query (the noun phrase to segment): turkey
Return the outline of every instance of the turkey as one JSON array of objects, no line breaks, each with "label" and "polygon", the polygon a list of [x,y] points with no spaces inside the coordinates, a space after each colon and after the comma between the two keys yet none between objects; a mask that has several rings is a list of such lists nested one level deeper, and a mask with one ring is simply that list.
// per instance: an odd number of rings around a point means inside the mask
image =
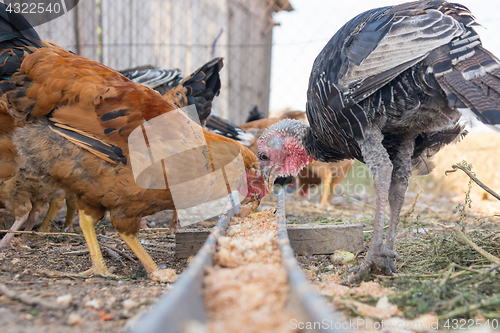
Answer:
[{"label": "turkey", "polygon": [[[370,10],[359,15],[342,27],[325,46],[314,62],[308,88],[306,111],[310,126],[291,120],[284,120],[270,127],[263,135],[258,144],[259,169],[269,185],[276,176],[295,174],[311,161],[335,162],[345,159],[358,159],[366,164],[373,178],[377,198],[373,237],[365,261],[347,282],[358,282],[369,272],[390,275],[396,272],[394,260],[397,256],[394,249],[397,224],[412,171],[420,175],[429,173],[432,168],[429,158],[447,144],[458,141],[466,132],[460,122],[461,116],[471,114],[489,127],[499,130],[500,120],[500,61],[482,46],[480,39],[473,27],[478,25],[469,10],[462,5],[439,0],[424,0]],[[384,209],[388,200],[390,207],[389,230],[384,244],[383,231]]]}]

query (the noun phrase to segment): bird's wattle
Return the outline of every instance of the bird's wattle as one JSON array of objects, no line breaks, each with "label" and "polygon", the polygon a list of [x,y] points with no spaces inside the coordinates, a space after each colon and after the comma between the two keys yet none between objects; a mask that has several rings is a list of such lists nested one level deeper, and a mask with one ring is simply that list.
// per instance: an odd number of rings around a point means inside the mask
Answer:
[{"label": "bird's wattle", "polygon": [[263,175],[266,185],[268,189],[272,188],[274,181],[277,177],[284,177],[297,174],[301,169],[314,159],[305,149],[302,141],[309,126],[297,120],[285,119],[272,125],[264,132],[259,140],[258,145],[259,173]]},{"label": "bird's wattle", "polygon": [[306,165],[315,159],[309,156],[303,147],[295,141],[286,146],[289,150],[285,155],[282,166],[276,170],[279,177],[294,176],[298,174]]}]

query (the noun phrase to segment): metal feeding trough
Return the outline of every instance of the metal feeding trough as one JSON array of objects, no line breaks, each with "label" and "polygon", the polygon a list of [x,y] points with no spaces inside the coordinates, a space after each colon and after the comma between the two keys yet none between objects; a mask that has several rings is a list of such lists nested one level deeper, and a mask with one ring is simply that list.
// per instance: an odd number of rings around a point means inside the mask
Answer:
[{"label": "metal feeding trough", "polygon": [[[203,332],[203,324],[207,322],[208,318],[204,305],[203,292],[202,292],[205,269],[213,266],[213,256],[215,252],[218,237],[223,236],[231,218],[234,214],[234,207],[228,203],[227,213],[222,214],[201,249],[189,265],[185,271],[173,285],[172,289],[147,313],[140,316],[129,329],[129,332],[137,333],[190,332]],[[285,213],[285,193],[282,189],[278,195],[277,215],[278,221],[278,237],[282,258],[282,262],[288,274],[291,290],[287,307],[300,315],[296,323],[309,323],[312,329],[304,329],[300,332],[346,332],[341,328],[342,324],[331,310],[331,306],[321,297],[316,293],[303,273],[297,262],[288,237]]]}]

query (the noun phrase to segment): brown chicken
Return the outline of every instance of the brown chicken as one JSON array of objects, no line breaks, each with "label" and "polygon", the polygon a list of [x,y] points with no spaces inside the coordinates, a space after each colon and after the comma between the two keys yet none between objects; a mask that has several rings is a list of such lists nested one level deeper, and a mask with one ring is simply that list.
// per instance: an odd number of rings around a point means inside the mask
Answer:
[{"label": "brown chicken", "polygon": [[[47,212],[43,225],[47,225],[49,221],[53,220],[56,214],[62,205],[65,197],[64,192],[60,191],[55,196],[56,188],[50,185],[44,180],[30,174],[26,169],[22,167],[22,158],[18,155],[17,150],[13,142],[13,138],[14,130],[22,126],[10,115],[6,101],[4,97],[0,102],[0,208],[5,208],[15,217],[15,221],[9,230],[16,231],[26,222],[26,231],[32,230],[33,226],[45,205],[54,194],[54,199]],[[11,241],[15,235],[8,232],[0,242],[0,248],[8,248],[12,247]],[[69,225],[75,212],[71,213],[71,206],[68,201],[68,212],[65,225]],[[26,236],[22,239],[26,241]]]},{"label": "brown chicken", "polygon": [[319,186],[323,185],[322,196],[320,203],[323,206],[328,206],[331,202],[337,186],[348,174],[351,170],[354,164],[354,160],[342,160],[344,161],[330,163],[315,161],[310,163],[300,171],[298,175],[299,181],[299,193],[304,196],[308,194],[309,189],[314,186]]},{"label": "brown chicken", "polygon": [[[203,124],[210,113],[212,105],[212,99],[218,95],[221,86],[219,73],[223,66],[223,62],[222,58],[215,58],[207,63],[184,79],[182,77],[180,71],[176,69],[168,70],[146,66],[129,69],[119,72],[134,82],[148,86],[159,92],[180,108],[190,105],[195,105],[200,123]],[[47,214],[38,231],[43,232],[49,232],[56,212],[59,211],[66,200],[67,212],[63,230],[73,231],[73,218],[76,212],[76,196],[60,192],[52,198],[49,207],[49,212],[52,214]],[[177,230],[178,218],[177,211],[174,209],[172,221],[169,227],[173,230]],[[141,221],[141,228],[147,228],[145,217]],[[165,80],[166,76],[170,80]]]},{"label": "brown chicken", "polygon": [[[0,16],[0,35],[8,36],[3,41],[0,57],[4,66],[0,68],[0,77],[11,79],[0,83],[0,90],[6,94],[13,114],[17,120],[25,124],[14,136],[15,145],[27,159],[26,165],[33,174],[47,177],[52,184],[76,195],[78,199],[79,221],[91,254],[92,267],[83,274],[96,274],[110,276],[97,243],[94,226],[109,209],[112,224],[124,241],[139,258],[151,278],[160,281],[165,280],[170,273],[159,269],[137,240],[141,217],[163,210],[175,208],[169,182],[178,183],[192,178],[193,166],[179,156],[174,156],[186,171],[166,180],[163,159],[152,166],[163,167],[163,173],[139,175],[136,180],[132,168],[129,147],[129,135],[137,128],[145,131],[146,122],[160,116],[169,115],[169,122],[163,132],[168,138],[173,147],[178,147],[180,152],[186,151],[186,138],[190,138],[190,133],[202,133],[207,143],[205,150],[208,159],[207,173],[217,171],[240,155],[244,164],[248,196],[261,196],[265,194],[262,178],[254,177],[256,158],[252,152],[234,141],[206,131],[180,111],[168,100],[152,89],[132,82],[119,73],[101,64],[73,54],[56,47],[45,47],[34,30],[22,16],[10,13],[8,21],[4,19],[7,15]],[[196,205],[221,197],[221,193],[214,191],[208,197],[199,196],[197,192],[185,193],[186,205]],[[152,189],[138,186],[136,182],[147,183],[155,177],[161,177],[165,188]],[[232,174],[225,172],[226,184],[231,183]],[[147,149],[143,152],[146,156],[151,149],[146,141]],[[19,32],[13,37],[12,30]],[[1,9],[5,15],[5,5]]]},{"label": "brown chicken", "polygon": [[[343,160],[343,161],[332,163],[328,163],[316,161],[310,163],[300,171],[298,175],[299,189],[299,194],[303,196],[307,195],[310,189],[314,186],[319,186],[323,185],[322,196],[320,204],[325,207],[330,204],[334,194],[336,186],[346,177],[352,168],[354,160]],[[270,118],[255,120],[239,126],[243,130],[254,135],[255,139],[249,147],[256,155],[257,151],[257,145],[258,139],[261,135],[268,127],[277,122],[284,119],[295,119],[303,122],[307,122],[307,118],[305,112],[299,111],[287,111],[278,118]]]},{"label": "brown chicken", "polygon": [[[5,208],[16,218],[12,230],[17,231],[21,225],[27,221],[28,228],[30,231],[36,219],[40,213],[47,198],[45,196],[51,196],[54,191],[51,187],[40,183],[36,178],[30,177],[24,169],[19,170],[20,158],[12,140],[13,131],[20,125],[11,116],[8,111],[8,105],[4,99],[0,103],[0,207]],[[5,248],[12,247],[11,242],[14,234],[8,233],[0,242],[0,248]]]},{"label": "brown chicken", "polygon": [[240,125],[239,127],[246,132],[252,134],[254,137],[254,141],[250,143],[249,147],[255,154],[257,151],[257,145],[258,139],[261,135],[268,127],[277,122],[283,119],[294,119],[302,121],[306,121],[306,116],[304,112],[300,111],[288,111],[284,113],[284,114],[277,118],[267,118],[256,120]]}]

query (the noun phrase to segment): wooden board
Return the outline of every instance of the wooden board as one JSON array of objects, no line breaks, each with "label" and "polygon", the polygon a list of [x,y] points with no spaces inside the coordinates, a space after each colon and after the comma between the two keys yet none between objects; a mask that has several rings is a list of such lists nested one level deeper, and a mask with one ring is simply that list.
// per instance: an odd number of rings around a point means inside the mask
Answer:
[{"label": "wooden board", "polygon": [[355,253],[364,250],[364,239],[361,225],[327,225],[323,226],[287,226],[288,235],[292,248],[296,254],[301,255],[331,254],[336,250],[343,250]]},{"label": "wooden board", "polygon": [[[287,226],[288,235],[292,248],[297,255],[331,254],[336,250],[343,250],[355,253],[364,250],[364,240],[361,225],[327,225],[323,226]],[[197,253],[210,233],[210,230],[183,229],[175,233],[176,247],[176,256],[179,258],[187,258]]]},{"label": "wooden board", "polygon": [[175,235],[176,249],[175,253],[178,258],[188,258],[194,255],[199,251],[210,234],[211,229],[206,230],[192,229],[183,229],[176,232]]}]

